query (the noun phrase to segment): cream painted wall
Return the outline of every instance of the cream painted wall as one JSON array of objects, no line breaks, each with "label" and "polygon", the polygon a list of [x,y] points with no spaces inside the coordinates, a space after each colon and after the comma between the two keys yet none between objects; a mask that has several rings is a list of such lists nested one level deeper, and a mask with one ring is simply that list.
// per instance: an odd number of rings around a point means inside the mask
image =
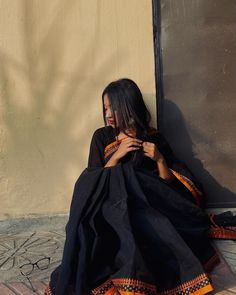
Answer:
[{"label": "cream painted wall", "polygon": [[88,149],[93,131],[97,128],[103,126],[102,116],[101,93],[103,89],[110,81],[123,77],[133,78],[140,87],[153,116],[153,123],[155,127],[155,96],[154,59],[152,33],[152,13],[151,0],[20,0],[16,1],[0,0],[0,169],[0,218],[12,217],[33,214],[48,214],[63,213],[68,211],[74,184],[80,173],[87,166]]}]

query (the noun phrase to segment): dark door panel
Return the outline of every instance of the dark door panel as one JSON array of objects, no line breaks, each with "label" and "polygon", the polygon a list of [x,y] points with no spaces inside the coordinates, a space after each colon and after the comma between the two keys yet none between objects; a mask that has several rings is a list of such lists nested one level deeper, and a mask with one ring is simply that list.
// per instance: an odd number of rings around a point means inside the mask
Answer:
[{"label": "dark door panel", "polygon": [[236,207],[236,0],[153,0],[154,31],[158,101],[158,122],[160,130],[164,133],[179,157],[187,163],[205,187],[209,207]]}]

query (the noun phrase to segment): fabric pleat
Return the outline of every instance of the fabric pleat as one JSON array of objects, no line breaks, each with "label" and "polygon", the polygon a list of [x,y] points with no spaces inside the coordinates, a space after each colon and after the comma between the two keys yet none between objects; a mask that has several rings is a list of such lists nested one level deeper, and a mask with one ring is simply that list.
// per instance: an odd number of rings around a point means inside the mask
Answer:
[{"label": "fabric pleat", "polygon": [[120,163],[112,168],[86,168],[82,173],[75,184],[68,223],[66,227],[66,241],[61,265],[54,271],[51,277],[50,286],[46,294],[61,295],[74,294],[78,295],[103,294],[112,294],[116,291],[120,294],[183,294],[204,294],[211,291],[212,287],[205,265],[214,258],[214,263],[219,263],[217,255],[208,238],[209,218],[200,208],[188,194],[181,193],[169,183],[160,178],[157,173],[136,167],[129,163]]}]

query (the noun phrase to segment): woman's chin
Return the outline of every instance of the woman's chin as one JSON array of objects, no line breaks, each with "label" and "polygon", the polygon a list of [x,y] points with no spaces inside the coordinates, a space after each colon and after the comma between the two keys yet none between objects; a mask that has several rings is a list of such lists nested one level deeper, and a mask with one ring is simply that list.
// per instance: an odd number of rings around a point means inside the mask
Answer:
[{"label": "woman's chin", "polygon": [[115,125],[110,123],[108,123],[108,126],[112,126],[110,127],[115,128]]}]

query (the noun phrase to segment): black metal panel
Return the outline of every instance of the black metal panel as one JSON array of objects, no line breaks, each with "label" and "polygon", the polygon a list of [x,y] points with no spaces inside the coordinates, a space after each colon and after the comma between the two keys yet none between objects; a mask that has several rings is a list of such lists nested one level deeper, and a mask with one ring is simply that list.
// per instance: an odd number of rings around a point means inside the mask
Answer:
[{"label": "black metal panel", "polygon": [[179,157],[187,163],[204,186],[207,196],[209,207],[236,207],[236,71],[236,0],[153,0],[154,27],[160,25],[154,32],[156,59],[156,74],[163,77],[157,77],[158,105],[158,124],[160,129],[167,137]]},{"label": "black metal panel", "polygon": [[162,67],[161,43],[161,12],[160,1],[154,0],[152,0],[153,14],[153,30],[154,44],[155,66],[155,77],[156,89],[156,93],[157,109],[156,107],[157,115],[157,127],[159,130],[159,122],[162,121],[163,98],[163,94]]}]

